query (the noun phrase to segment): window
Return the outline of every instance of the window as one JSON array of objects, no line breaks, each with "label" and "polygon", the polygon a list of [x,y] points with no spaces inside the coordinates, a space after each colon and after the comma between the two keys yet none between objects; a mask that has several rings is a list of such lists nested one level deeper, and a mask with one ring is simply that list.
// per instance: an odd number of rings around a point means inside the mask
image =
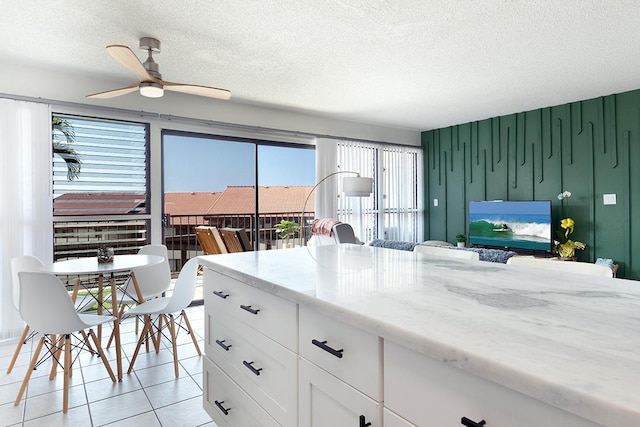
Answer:
[{"label": "window", "polygon": [[366,242],[376,238],[407,241],[421,241],[423,236],[422,223],[423,208],[422,201],[422,152],[420,148],[395,145],[347,141],[340,141],[337,145],[337,162],[339,170],[360,172],[362,176],[374,178],[374,191],[372,197],[354,198],[341,197],[338,202],[338,220],[352,224],[360,240]]},{"label": "window", "polygon": [[283,241],[275,230],[274,226],[282,220],[299,222],[305,198],[313,186],[315,173],[315,151],[312,145],[285,143],[234,137],[230,137],[165,130],[163,134],[163,171],[165,234],[165,242],[169,248],[181,253],[183,261],[199,253],[201,247],[195,240],[193,227],[200,225],[244,229],[254,249],[260,250],[281,247]]},{"label": "window", "polygon": [[[117,253],[134,253],[147,242],[150,217],[148,207],[147,128],[146,124],[58,115],[53,116],[54,125],[53,184],[54,260],[94,255],[97,247],[103,245],[114,247]],[[63,131],[70,131],[70,142]],[[80,168],[74,172],[73,168],[79,164]]]}]

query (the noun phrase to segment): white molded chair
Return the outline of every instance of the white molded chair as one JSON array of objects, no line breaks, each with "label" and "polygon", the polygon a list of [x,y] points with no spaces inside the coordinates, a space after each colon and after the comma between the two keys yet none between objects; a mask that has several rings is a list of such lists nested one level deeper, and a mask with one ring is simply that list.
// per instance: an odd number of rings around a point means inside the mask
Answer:
[{"label": "white molded chair", "polygon": [[530,256],[513,256],[507,260],[507,265],[518,265],[536,268],[539,268],[556,271],[565,271],[570,273],[590,275],[613,278],[613,273],[612,269],[606,266],[593,263],[555,260],[547,258],[538,258]]},{"label": "white molded chair", "polygon": [[478,252],[472,251],[463,250],[459,250],[442,246],[434,246],[418,245],[414,247],[414,252],[430,254],[435,256],[451,258],[473,260],[479,261],[479,256]]},{"label": "white molded chair", "polygon": [[[11,258],[11,265],[12,287],[12,300],[15,310],[20,312],[20,287],[18,273],[23,272],[40,272],[43,264],[37,257],[28,255]],[[7,370],[7,374],[10,374],[19,355],[21,348],[37,333],[32,331],[30,325],[27,323],[24,328],[15,350],[14,354]],[[77,311],[83,311],[89,308],[91,304],[85,301],[80,301],[74,304]],[[75,303],[75,291],[73,299]]]},{"label": "white molded chair", "polygon": [[[136,268],[132,269],[142,295],[145,300],[158,297],[170,287],[171,283],[171,271],[168,259],[168,251],[166,245],[156,244],[143,246],[138,252],[138,254],[160,256],[164,258],[162,263],[150,266]],[[135,291],[133,281],[130,276],[123,286],[123,291],[118,294],[118,301],[122,304],[136,304],[138,298]]]},{"label": "white molded chair", "polygon": [[[42,347],[46,346],[48,353],[47,357],[53,357],[55,362],[60,364],[60,355],[64,348],[64,362],[63,413],[68,411],[68,401],[69,379],[71,375],[71,367],[73,359],[72,348],[79,351],[88,348],[86,339],[79,339],[72,344],[73,333],[89,329],[88,335],[92,338],[97,351],[112,381],[116,381],[115,377],[101,346],[92,328],[105,323],[114,321],[118,318],[109,315],[83,314],[77,312],[63,283],[54,275],[41,272],[19,272],[20,294],[19,308],[22,318],[35,330],[42,335],[34,352],[14,405],[19,405],[34,368],[43,361],[39,359]],[[51,380],[56,372],[52,371]],[[59,339],[54,338],[59,335]]]},{"label": "white molded chair", "polygon": [[[125,316],[145,316],[145,325],[139,339],[128,370],[131,373],[140,348],[143,343],[148,343],[149,339],[154,340],[155,351],[159,353],[159,344],[163,335],[162,331],[168,328],[170,333],[169,339],[171,340],[174,362],[175,377],[179,378],[177,346],[176,342],[177,334],[176,328],[185,330],[190,334],[198,355],[202,355],[185,310],[193,299],[195,292],[199,264],[197,258],[191,258],[182,268],[177,279],[172,296],[153,299],[136,306],[125,312]],[[181,325],[181,321],[176,324],[176,320],[185,320],[185,326]],[[152,316],[156,318],[152,320]]]},{"label": "white molded chair", "polygon": [[[164,258],[163,262],[155,265],[131,269],[134,275],[144,301],[159,297],[171,286],[171,271],[168,259],[168,251],[166,245],[156,244],[150,244],[142,247],[137,254],[162,256]],[[122,287],[117,293],[117,299],[119,303],[121,317],[126,309],[139,303],[132,277],[131,275],[126,281]],[[109,348],[114,337],[112,333],[106,347]],[[137,332],[137,322],[136,324],[136,334]]]},{"label": "white molded chair", "polygon": [[[18,273],[27,271],[34,272],[40,271],[43,264],[39,259],[33,256],[20,256],[11,259],[12,291],[12,301],[16,311],[20,312],[20,287]],[[10,374],[19,355],[22,345],[26,344],[28,340],[34,336],[35,332],[29,334],[30,328],[29,324],[27,323],[24,328],[22,334],[14,352],[14,354],[7,370],[7,374]]]}]

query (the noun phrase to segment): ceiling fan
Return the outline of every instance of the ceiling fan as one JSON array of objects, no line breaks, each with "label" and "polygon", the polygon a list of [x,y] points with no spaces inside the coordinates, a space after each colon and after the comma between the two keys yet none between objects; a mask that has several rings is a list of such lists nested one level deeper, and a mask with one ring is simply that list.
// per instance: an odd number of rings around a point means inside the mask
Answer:
[{"label": "ceiling fan", "polygon": [[107,45],[107,51],[119,62],[130,70],[138,77],[140,81],[126,87],[88,95],[87,98],[107,99],[127,94],[139,90],[140,94],[146,97],[157,98],[163,96],[165,90],[221,99],[229,99],[232,94],[229,90],[198,85],[176,83],[162,80],[158,64],[153,60],[152,53],[160,53],[160,40],[144,36],[140,41],[140,49],[148,51],[148,58],[143,64],[128,46],[120,45]]}]

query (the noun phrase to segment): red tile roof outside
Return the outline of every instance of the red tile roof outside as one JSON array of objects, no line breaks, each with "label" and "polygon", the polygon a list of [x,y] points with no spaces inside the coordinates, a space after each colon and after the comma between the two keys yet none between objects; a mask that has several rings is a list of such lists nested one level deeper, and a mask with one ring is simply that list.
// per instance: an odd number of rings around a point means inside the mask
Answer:
[{"label": "red tile roof outside", "polygon": [[[253,186],[229,186],[222,192],[173,192],[165,193],[165,214],[172,216],[194,216],[213,215],[251,215],[255,212],[254,205],[255,199]],[[56,197],[53,202],[55,215],[88,215],[128,214],[137,213],[145,210],[145,196],[141,194],[123,193],[68,193]],[[313,186],[259,186],[259,213],[266,215],[285,213],[296,213],[301,212],[305,201]],[[305,212],[314,212],[314,198],[310,197]]]},{"label": "red tile roof outside", "polygon": [[146,200],[144,194],[122,193],[67,193],[56,197],[53,201],[54,216],[96,215],[119,215],[144,213],[146,209]]},{"label": "red tile roof outside", "polygon": [[177,215],[200,215],[209,212],[213,206],[222,194],[222,192],[170,192],[164,194],[164,209],[166,214]]},{"label": "red tile roof outside", "polygon": [[[311,186],[259,186],[258,190],[259,204],[259,213],[267,215],[281,213],[297,213],[302,211],[305,200],[313,187]],[[208,214],[219,215],[243,214],[248,215],[255,213],[255,198],[253,186],[228,186]],[[313,211],[314,205],[314,197],[310,198],[306,208],[307,212]]]}]

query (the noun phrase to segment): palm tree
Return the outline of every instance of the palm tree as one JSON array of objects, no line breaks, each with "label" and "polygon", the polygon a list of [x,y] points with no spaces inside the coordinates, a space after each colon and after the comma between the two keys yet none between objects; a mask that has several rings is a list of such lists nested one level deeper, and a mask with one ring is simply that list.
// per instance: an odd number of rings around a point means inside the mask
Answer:
[{"label": "palm tree", "polygon": [[[75,131],[72,124],[67,120],[63,118],[54,116],[52,119],[53,153],[58,155],[66,162],[67,170],[67,179],[71,181],[78,178],[81,168],[81,162],[79,153],[69,146],[71,144],[75,141]],[[60,133],[64,138],[64,140],[59,139]]]}]

